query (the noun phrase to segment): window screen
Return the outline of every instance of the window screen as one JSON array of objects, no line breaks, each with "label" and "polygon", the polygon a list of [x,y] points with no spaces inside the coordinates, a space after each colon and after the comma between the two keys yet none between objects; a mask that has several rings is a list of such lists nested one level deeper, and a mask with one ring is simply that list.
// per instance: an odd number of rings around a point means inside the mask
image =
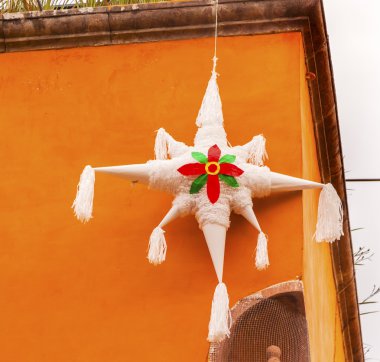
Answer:
[{"label": "window screen", "polygon": [[[275,346],[269,350],[281,351],[280,362],[305,362],[309,361],[309,353],[308,334],[302,292],[291,292],[277,295],[267,298],[261,298],[247,301],[252,305],[246,309],[244,301],[236,306],[244,310],[233,323],[231,330],[231,336],[218,344],[216,343],[211,345],[209,356],[209,361],[216,362],[267,362],[271,355],[266,353],[269,346]],[[235,310],[233,315],[240,314]]]}]

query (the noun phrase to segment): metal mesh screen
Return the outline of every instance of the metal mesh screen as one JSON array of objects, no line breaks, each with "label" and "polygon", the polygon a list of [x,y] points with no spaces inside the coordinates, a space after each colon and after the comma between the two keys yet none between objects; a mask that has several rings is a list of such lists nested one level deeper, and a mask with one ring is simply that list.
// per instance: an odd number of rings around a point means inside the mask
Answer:
[{"label": "metal mesh screen", "polygon": [[[287,293],[277,296],[264,299],[263,298],[250,301],[251,306],[242,313],[234,322],[231,331],[231,337],[219,344],[213,344],[210,350],[209,361],[216,362],[268,362],[267,349],[270,346],[278,346],[281,351],[280,362],[305,362],[309,361],[309,355],[308,334],[302,293]],[[246,308],[244,303],[237,308]],[[236,309],[233,314],[238,314]]]}]

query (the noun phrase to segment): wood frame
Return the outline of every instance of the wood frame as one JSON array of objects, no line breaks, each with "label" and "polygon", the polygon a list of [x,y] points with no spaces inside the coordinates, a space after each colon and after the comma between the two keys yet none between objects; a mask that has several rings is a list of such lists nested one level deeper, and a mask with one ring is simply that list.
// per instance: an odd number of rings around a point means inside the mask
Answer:
[{"label": "wood frame", "polygon": [[[317,77],[309,82],[309,87],[320,171],[323,182],[332,182],[343,201],[344,209],[344,236],[337,242],[331,244],[333,268],[341,319],[345,351],[347,361],[364,361],[352,249],[339,127],[329,47],[323,8],[322,0],[220,0],[218,13],[219,21],[218,36],[254,35],[287,32],[301,32],[303,36],[307,70]],[[213,35],[215,10],[213,1],[207,0],[189,2],[174,2],[52,11],[6,14],[0,15],[0,53],[86,46],[94,46],[209,37]]]}]

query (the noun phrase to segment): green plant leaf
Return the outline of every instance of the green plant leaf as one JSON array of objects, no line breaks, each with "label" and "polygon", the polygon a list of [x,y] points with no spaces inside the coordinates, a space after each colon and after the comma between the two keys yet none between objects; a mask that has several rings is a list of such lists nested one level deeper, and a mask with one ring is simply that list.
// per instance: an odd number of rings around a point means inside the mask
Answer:
[{"label": "green plant leaf", "polygon": [[203,164],[206,164],[208,162],[208,158],[203,153],[199,152],[192,152],[191,154],[194,159]]},{"label": "green plant leaf", "polygon": [[199,192],[206,183],[207,181],[208,176],[207,174],[203,174],[194,180],[191,186],[190,190],[190,194],[194,194]]},{"label": "green plant leaf", "polygon": [[227,154],[223,156],[222,156],[220,160],[219,159],[219,164],[228,163],[233,163],[235,161],[236,157],[235,155],[231,155]]},{"label": "green plant leaf", "polygon": [[228,185],[232,187],[239,187],[239,185],[235,178],[232,176],[225,175],[221,174],[219,174],[219,179],[226,183]]}]

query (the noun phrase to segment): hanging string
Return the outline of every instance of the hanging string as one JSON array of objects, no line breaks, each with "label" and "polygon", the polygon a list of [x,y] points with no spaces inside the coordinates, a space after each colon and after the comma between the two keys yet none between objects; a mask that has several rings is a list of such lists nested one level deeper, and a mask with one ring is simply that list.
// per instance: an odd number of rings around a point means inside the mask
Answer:
[{"label": "hanging string", "polygon": [[215,0],[215,26],[214,45],[214,52],[213,63],[213,67],[212,74],[216,76],[217,76],[216,69],[217,59],[218,61],[217,54],[217,43],[218,31],[217,33],[218,27],[218,0]]}]

